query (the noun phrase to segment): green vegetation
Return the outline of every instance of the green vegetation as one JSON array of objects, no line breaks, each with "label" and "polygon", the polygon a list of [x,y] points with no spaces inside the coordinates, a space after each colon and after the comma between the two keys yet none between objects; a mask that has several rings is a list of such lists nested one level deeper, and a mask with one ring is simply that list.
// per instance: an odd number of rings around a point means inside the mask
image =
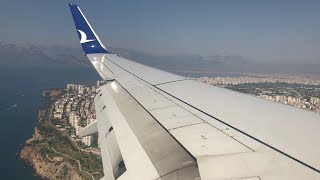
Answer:
[{"label": "green vegetation", "polygon": [[[80,171],[79,169],[77,160],[80,162],[82,171],[85,171],[93,175],[95,179],[99,179],[103,177],[103,170],[101,157],[93,154],[87,154],[79,151],[73,148],[69,143],[68,139],[58,130],[53,127],[45,121],[38,121],[37,127],[41,136],[41,140],[33,143],[35,148],[43,157],[47,158],[47,155],[51,160],[55,157],[62,157],[64,161],[68,161],[71,164],[77,169],[79,174],[85,179],[92,179],[92,176]],[[45,118],[48,118],[48,114],[50,110],[50,105],[46,110],[46,114]],[[55,163],[61,163],[60,161]]]},{"label": "green vegetation", "polygon": [[[82,170],[90,173],[94,173],[94,177],[97,179],[103,177],[103,169],[101,159],[101,157],[93,154],[86,154],[78,151],[72,148],[67,139],[58,131],[49,125],[47,125],[44,123],[39,123],[37,126],[40,132],[39,132],[43,139],[35,144],[41,155],[44,157],[48,154],[48,157],[52,159],[55,157],[62,157],[66,161],[67,161],[75,167],[79,167],[78,166],[77,162],[67,157],[64,157],[57,153],[52,150],[54,149],[57,151],[67,155],[75,159],[79,160]],[[88,175],[79,171],[79,175],[80,174],[86,179],[93,179],[90,177]]]}]

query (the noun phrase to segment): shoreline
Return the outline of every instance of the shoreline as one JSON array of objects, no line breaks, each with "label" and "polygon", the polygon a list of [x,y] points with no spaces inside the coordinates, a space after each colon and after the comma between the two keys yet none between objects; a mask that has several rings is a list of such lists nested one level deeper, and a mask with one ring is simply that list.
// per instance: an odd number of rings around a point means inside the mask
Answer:
[{"label": "shoreline", "polygon": [[[77,150],[73,150],[69,143],[59,130],[55,129],[52,124],[47,123],[51,121],[50,117],[52,112],[51,110],[56,100],[65,93],[64,90],[58,89],[49,89],[51,90],[46,90],[41,94],[47,101],[40,109],[38,115],[38,120],[34,129],[33,134],[31,138],[27,140],[21,151],[19,155],[20,159],[24,161],[34,169],[35,175],[43,179],[70,179],[79,180],[88,179],[92,180],[102,178],[99,174],[94,176],[85,168],[91,165],[89,164],[81,164],[80,160],[84,159],[88,159],[89,154],[88,156],[82,152]],[[58,150],[57,147],[62,147]]]}]

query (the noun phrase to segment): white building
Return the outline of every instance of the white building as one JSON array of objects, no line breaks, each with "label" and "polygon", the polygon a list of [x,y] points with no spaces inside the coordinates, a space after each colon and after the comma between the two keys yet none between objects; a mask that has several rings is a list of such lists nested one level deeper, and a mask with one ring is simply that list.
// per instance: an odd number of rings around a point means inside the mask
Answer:
[{"label": "white building", "polygon": [[56,119],[62,119],[62,115],[61,112],[54,112],[53,118],[54,117]]},{"label": "white building", "polygon": [[96,87],[94,86],[91,87],[91,92],[94,93],[96,92]]},{"label": "white building", "polygon": [[92,136],[87,136],[82,138],[82,142],[87,146],[91,146],[92,140]]},{"label": "white building", "polygon": [[72,127],[76,128],[76,126],[78,126],[80,122],[80,117],[77,115],[76,114],[73,110],[69,115],[69,123],[70,123]]},{"label": "white building", "polygon": [[84,94],[86,89],[84,85],[78,85],[78,93],[80,94]]},{"label": "white building", "polygon": [[70,112],[69,117],[69,124],[71,124],[72,126],[73,119],[76,114],[75,111],[71,111],[73,112]]},{"label": "white building", "polygon": [[73,91],[74,89],[74,84],[67,84],[67,91]]},{"label": "white building", "polygon": [[73,126],[75,127],[79,125],[80,123],[80,118],[77,114],[74,119]]},{"label": "white building", "polygon": [[62,102],[56,102],[55,105],[55,112],[58,112],[63,113],[64,105],[64,103]]}]

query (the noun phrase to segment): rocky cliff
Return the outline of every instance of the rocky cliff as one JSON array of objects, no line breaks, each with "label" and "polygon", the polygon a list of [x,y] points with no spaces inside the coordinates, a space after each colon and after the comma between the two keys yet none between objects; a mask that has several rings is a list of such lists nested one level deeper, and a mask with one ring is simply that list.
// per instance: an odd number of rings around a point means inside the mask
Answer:
[{"label": "rocky cliff", "polygon": [[32,165],[37,175],[45,179],[62,179],[81,180],[83,179],[78,173],[77,169],[70,164],[69,162],[61,160],[63,159],[61,158],[57,158],[51,159],[47,156],[43,156],[41,152],[40,153],[41,149],[37,148],[37,143],[41,143],[42,138],[37,127],[36,127],[33,135],[31,139],[27,140],[26,145],[22,150],[20,154],[20,157],[24,160]]}]

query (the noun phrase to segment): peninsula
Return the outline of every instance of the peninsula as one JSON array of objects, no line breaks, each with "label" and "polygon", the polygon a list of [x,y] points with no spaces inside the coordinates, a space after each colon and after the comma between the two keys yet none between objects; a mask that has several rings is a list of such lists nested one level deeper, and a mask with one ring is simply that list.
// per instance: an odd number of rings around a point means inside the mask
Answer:
[{"label": "peninsula", "polygon": [[69,179],[80,180],[84,179],[93,180],[103,178],[103,170],[100,152],[97,136],[89,136],[82,138],[78,138],[78,132],[84,127],[89,124],[94,120],[95,116],[93,98],[94,100],[96,86],[87,87],[83,85],[68,84],[66,89],[55,89],[45,90],[42,94],[47,103],[39,110],[38,119],[32,138],[26,141],[26,145],[22,150],[20,154],[21,159],[29,163],[35,169],[35,175],[39,176],[45,179]]}]

